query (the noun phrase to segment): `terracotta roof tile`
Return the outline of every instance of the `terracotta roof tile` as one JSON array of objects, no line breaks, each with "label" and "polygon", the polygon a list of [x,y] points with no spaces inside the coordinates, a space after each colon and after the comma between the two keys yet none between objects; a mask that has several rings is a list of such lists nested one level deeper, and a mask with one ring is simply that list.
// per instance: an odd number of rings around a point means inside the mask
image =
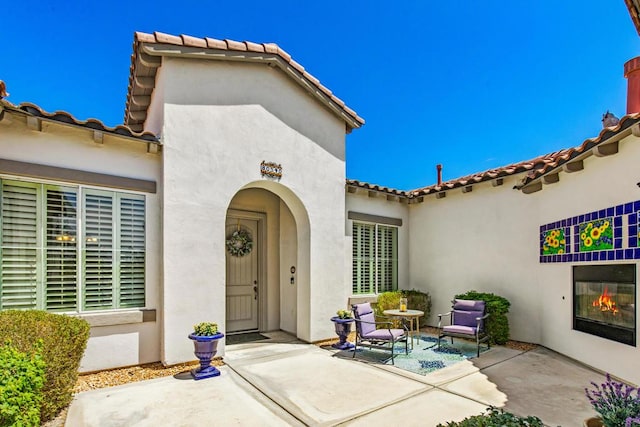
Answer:
[{"label": "terracotta roof tile", "polygon": [[245,43],[248,51],[261,53],[265,52],[265,47],[261,44],[260,44],[247,41]]},{"label": "terracotta roof tile", "polygon": [[157,32],[154,33],[157,43],[163,43],[175,45],[182,45],[183,43],[182,39],[180,36],[176,36],[168,34]]},{"label": "terracotta roof tile", "polygon": [[246,45],[242,42],[240,42],[228,39],[224,39],[227,45],[228,49],[228,50],[241,51],[247,51],[247,49]]},{"label": "terracotta roof tile", "polygon": [[125,111],[125,123],[131,126],[132,130],[142,130],[146,119],[146,114],[135,114],[135,118],[129,113],[138,112],[146,112],[148,105],[137,105],[133,103],[134,97],[144,104],[154,89],[141,87],[135,81],[136,76],[154,77],[158,66],[151,64],[140,64],[141,49],[140,44],[164,44],[230,51],[265,53],[276,55],[287,65],[301,74],[301,78],[311,84],[326,101],[333,111],[339,114],[347,122],[347,130],[364,125],[364,119],[357,115],[354,110],[347,107],[344,102],[337,97],[316,78],[306,71],[302,65],[293,60],[289,54],[274,43],[266,43],[260,44],[246,41],[242,42],[227,39],[223,40],[211,38],[198,38],[182,34],[178,36],[157,32],[152,34],[136,32],[134,36],[133,52],[131,56],[130,76]]},{"label": "terracotta roof tile", "polygon": [[219,49],[223,49],[225,50],[227,49],[227,45],[224,41],[207,37],[205,39],[209,48]]},{"label": "terracotta roof tile", "polygon": [[625,0],[625,3],[628,9],[630,16],[635,27],[639,35],[640,33],[640,18],[639,16],[640,12],[639,8],[640,4],[637,0]]},{"label": "terracotta roof tile", "polygon": [[132,131],[129,127],[122,125],[111,127],[107,126],[101,121],[97,119],[91,118],[85,121],[79,120],[74,117],[69,113],[64,111],[56,111],[52,113],[46,112],[40,107],[32,103],[27,102],[15,105],[5,100],[0,100],[0,106],[8,110],[17,112],[31,116],[80,127],[92,130],[96,130],[108,134],[115,134],[137,139],[147,142],[154,143],[159,143],[157,136],[150,132],[145,132],[139,133]]},{"label": "terracotta roof tile", "polygon": [[185,46],[196,47],[206,48],[207,46],[207,42],[205,39],[199,38],[194,37],[186,35],[181,35],[182,42]]}]

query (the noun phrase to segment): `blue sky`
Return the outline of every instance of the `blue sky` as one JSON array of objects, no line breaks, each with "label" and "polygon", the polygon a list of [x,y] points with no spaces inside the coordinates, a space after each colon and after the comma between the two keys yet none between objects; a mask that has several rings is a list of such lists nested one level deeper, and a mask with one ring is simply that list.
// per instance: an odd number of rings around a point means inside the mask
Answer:
[{"label": "blue sky", "polygon": [[33,102],[47,111],[65,110],[80,119],[97,118],[109,125],[122,124],[134,30],[277,43],[368,122],[347,137],[347,177],[400,189],[412,189],[435,183],[435,164],[442,163],[445,180],[528,159],[578,144],[600,132],[602,114],[608,109],[619,117],[625,114],[626,94],[623,63],[640,53],[640,40],[622,0],[549,1],[539,0],[532,2],[433,0],[397,1],[325,0],[321,2],[280,1],[209,2],[121,1],[97,2],[5,2],[2,7],[0,78],[6,82],[12,103]]}]

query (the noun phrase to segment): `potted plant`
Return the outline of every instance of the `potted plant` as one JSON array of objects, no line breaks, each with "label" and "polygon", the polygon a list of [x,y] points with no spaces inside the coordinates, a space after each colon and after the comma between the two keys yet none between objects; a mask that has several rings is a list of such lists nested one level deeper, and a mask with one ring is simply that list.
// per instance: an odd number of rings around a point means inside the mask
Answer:
[{"label": "potted plant", "polygon": [[335,331],[339,338],[339,342],[332,345],[332,347],[337,349],[344,350],[354,348],[353,344],[347,341],[347,337],[351,331],[351,325],[354,321],[352,313],[350,310],[338,310],[335,316],[330,319],[333,321],[335,326]]},{"label": "potted plant", "polygon": [[623,383],[612,380],[610,375],[606,373],[606,382],[600,385],[591,382],[594,388],[590,390],[585,388],[585,393],[593,408],[600,416],[587,419],[583,422],[585,427],[625,427],[640,426],[640,388],[636,388]]},{"label": "potted plant", "polygon": [[191,370],[191,374],[196,381],[202,379],[219,376],[221,372],[215,367],[211,365],[211,361],[217,350],[218,340],[224,337],[224,334],[218,331],[218,327],[217,323],[207,322],[202,322],[194,326],[194,331],[188,337],[194,342],[194,352],[200,363],[200,367]]}]

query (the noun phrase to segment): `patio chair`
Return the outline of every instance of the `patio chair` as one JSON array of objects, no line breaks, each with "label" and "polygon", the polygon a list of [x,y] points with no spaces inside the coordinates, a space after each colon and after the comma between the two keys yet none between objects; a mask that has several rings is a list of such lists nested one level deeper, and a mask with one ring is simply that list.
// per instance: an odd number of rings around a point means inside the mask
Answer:
[{"label": "patio chair", "polygon": [[[477,357],[480,357],[480,343],[487,342],[488,348],[490,348],[489,336],[484,327],[484,322],[489,315],[485,311],[486,306],[484,301],[465,300],[455,299],[453,303],[452,311],[438,315],[438,350],[440,347],[440,339],[449,336],[453,345],[453,337],[471,339],[475,339],[477,346]],[[442,323],[443,317],[449,317],[449,325],[443,326]]]},{"label": "patio chair", "polygon": [[[379,349],[390,351],[392,364],[394,364],[395,350],[395,344],[399,342],[404,342],[405,346],[405,353],[408,354],[408,336],[406,326],[402,329],[392,327],[393,323],[390,321],[376,321],[375,315],[370,303],[353,304],[352,307],[356,328],[356,335],[355,346],[352,357],[355,358],[356,353],[359,346],[363,347]],[[383,327],[378,329],[381,325]]]}]

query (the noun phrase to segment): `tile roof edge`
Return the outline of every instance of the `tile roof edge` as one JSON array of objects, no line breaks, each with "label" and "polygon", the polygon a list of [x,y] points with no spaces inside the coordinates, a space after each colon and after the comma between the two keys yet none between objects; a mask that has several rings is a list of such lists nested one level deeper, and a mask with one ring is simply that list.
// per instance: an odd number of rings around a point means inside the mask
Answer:
[{"label": "tile roof edge", "polygon": [[640,35],[640,10],[638,10],[638,7],[634,4],[633,0],[624,0],[628,10],[633,23],[639,35]]},{"label": "tile roof edge", "polygon": [[136,59],[139,53],[139,45],[144,44],[159,44],[190,47],[190,48],[219,50],[232,52],[267,53],[275,55],[285,64],[299,74],[298,78],[302,79],[317,90],[320,96],[324,97],[329,104],[333,103],[337,109],[344,114],[344,118],[349,117],[352,122],[346,121],[349,128],[358,128],[365,124],[365,120],[345,104],[343,100],[337,97],[315,77],[309,73],[286,52],[275,43],[256,43],[248,41],[239,42],[227,39],[221,40],[208,37],[200,38],[183,34],[173,35],[157,32],[152,33],[134,32],[133,52],[131,56],[129,83],[125,108],[125,123],[127,123],[132,101],[136,68]]},{"label": "tile roof edge", "polygon": [[84,120],[77,119],[69,112],[58,110],[52,113],[47,112],[37,105],[29,102],[24,102],[16,105],[2,98],[0,104],[4,109],[52,121],[79,127],[90,130],[98,131],[113,135],[127,137],[151,143],[160,144],[159,138],[154,134],[148,131],[137,133],[133,131],[125,125],[118,125],[114,127],[110,127],[106,125],[99,119],[91,118]]},{"label": "tile roof edge", "polygon": [[426,195],[438,193],[506,177],[522,174],[527,174],[514,188],[520,190],[534,181],[556,170],[572,160],[586,153],[593,148],[604,143],[640,122],[640,113],[633,113],[622,117],[616,126],[603,128],[597,137],[585,139],[580,146],[563,149],[527,160],[467,175],[444,182],[440,185],[435,184],[411,190],[404,191],[348,178],[345,183],[352,186],[375,191],[380,191],[390,194],[402,195],[408,198],[414,198]]}]

